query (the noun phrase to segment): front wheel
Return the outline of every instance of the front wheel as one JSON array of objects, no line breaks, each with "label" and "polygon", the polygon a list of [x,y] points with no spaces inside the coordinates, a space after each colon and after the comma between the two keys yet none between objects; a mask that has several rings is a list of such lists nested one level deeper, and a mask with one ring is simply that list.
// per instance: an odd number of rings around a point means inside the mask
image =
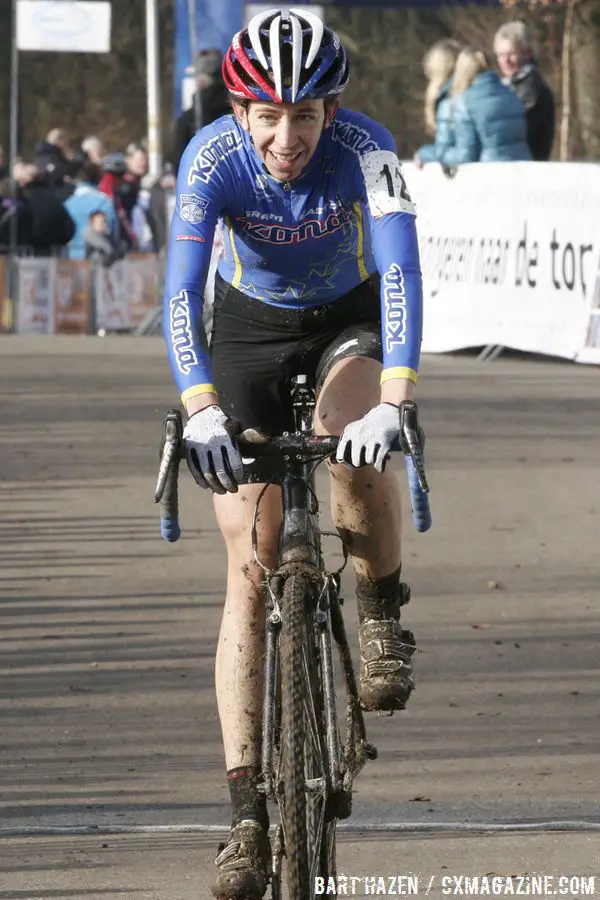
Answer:
[{"label": "front wheel", "polygon": [[280,780],[279,802],[284,833],[289,899],[304,900],[315,895],[315,878],[335,875],[335,820],[328,812],[332,806],[326,802],[331,792],[329,788],[322,680],[315,619],[315,590],[304,576],[294,575],[285,580],[281,601],[282,621],[279,643],[281,690]]}]

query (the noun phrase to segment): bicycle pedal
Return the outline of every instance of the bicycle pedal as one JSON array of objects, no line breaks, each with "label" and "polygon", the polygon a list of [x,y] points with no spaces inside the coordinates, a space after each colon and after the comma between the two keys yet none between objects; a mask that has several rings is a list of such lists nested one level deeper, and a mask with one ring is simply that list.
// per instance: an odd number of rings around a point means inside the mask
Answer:
[{"label": "bicycle pedal", "polygon": [[374,760],[378,758],[378,751],[376,746],[368,742],[365,742],[364,745],[365,754],[366,758],[370,760]]}]

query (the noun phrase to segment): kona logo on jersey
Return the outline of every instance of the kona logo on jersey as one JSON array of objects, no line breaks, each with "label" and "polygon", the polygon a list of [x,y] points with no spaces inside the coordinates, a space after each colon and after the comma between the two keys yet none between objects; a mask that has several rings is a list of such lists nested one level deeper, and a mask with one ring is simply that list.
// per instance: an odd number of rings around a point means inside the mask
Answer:
[{"label": "kona logo on jersey", "polygon": [[295,245],[310,239],[320,239],[337,231],[347,225],[353,213],[349,210],[341,210],[340,213],[330,215],[325,218],[316,218],[306,219],[295,228],[278,225],[261,224],[240,220],[244,231],[251,237],[259,241],[280,245]]},{"label": "kona logo on jersey", "polygon": [[369,132],[350,122],[333,121],[332,130],[332,139],[358,155],[376,151],[380,149],[378,144],[374,141]]},{"label": "kona logo on jersey", "polygon": [[198,358],[193,346],[193,336],[189,298],[187,291],[183,290],[169,301],[169,317],[171,337],[171,341],[178,370],[183,374],[188,375],[193,366],[198,365]]},{"label": "kona logo on jersey", "polygon": [[190,186],[199,181],[207,184],[219,163],[230,155],[241,150],[243,146],[242,140],[238,132],[234,130],[230,130],[214,137],[201,147],[188,174],[188,182]]},{"label": "kona logo on jersey", "polygon": [[384,276],[383,282],[384,288],[385,322],[386,350],[389,355],[395,346],[403,346],[406,341],[406,293],[403,272],[399,265],[393,263]]},{"label": "kona logo on jersey", "polygon": [[266,221],[283,222],[283,217],[269,213],[265,213],[255,210],[247,210],[245,214],[247,218],[251,218],[258,219],[262,221]]}]

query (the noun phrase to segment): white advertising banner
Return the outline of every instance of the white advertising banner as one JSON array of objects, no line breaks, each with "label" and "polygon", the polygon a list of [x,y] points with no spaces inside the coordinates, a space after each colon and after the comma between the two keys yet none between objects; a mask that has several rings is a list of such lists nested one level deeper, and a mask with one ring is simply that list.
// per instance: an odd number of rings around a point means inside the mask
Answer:
[{"label": "white advertising banner", "polygon": [[416,204],[425,306],[423,351],[435,353],[491,344],[589,362],[600,362],[600,166],[592,164],[538,163],[504,163],[476,164],[460,167],[453,178],[448,178],[437,164],[427,165],[420,171],[408,162],[403,168],[411,195]]},{"label": "white advertising banner", "polygon": [[54,260],[30,258],[17,259],[18,297],[16,323],[16,329],[19,334],[54,334],[54,304],[56,269]]},{"label": "white advertising banner", "polygon": [[98,0],[91,2],[87,0],[17,0],[17,46],[19,50],[28,51],[79,52],[110,53],[111,25],[111,3]]},{"label": "white advertising banner", "polygon": [[94,277],[96,329],[106,331],[128,331],[131,327],[130,302],[129,286],[130,282],[130,274],[127,259],[116,262],[108,268],[99,265],[95,268]]}]

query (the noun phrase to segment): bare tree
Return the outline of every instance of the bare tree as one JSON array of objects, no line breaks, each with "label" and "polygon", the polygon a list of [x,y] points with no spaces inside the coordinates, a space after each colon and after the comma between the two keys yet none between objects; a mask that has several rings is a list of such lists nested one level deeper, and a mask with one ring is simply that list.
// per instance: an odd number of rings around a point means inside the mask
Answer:
[{"label": "bare tree", "polygon": [[571,0],[572,6],[572,77],[580,140],[584,158],[590,160],[600,160],[600,98],[598,88],[600,81],[600,0]]}]

